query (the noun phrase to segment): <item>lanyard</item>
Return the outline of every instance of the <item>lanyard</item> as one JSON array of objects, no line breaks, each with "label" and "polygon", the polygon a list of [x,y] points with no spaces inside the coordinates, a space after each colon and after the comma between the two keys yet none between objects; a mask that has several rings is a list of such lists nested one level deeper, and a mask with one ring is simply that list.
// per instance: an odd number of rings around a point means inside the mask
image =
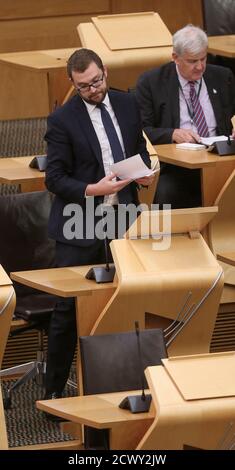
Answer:
[{"label": "lanyard", "polygon": [[[195,116],[194,110],[193,110],[191,101],[187,100],[184,94],[181,83],[179,81],[179,84],[180,90],[185,101],[187,107],[188,113],[190,117],[191,124],[193,124],[194,120],[194,116]],[[197,98],[198,100],[201,91],[202,83],[202,78],[201,78],[197,94]]]}]

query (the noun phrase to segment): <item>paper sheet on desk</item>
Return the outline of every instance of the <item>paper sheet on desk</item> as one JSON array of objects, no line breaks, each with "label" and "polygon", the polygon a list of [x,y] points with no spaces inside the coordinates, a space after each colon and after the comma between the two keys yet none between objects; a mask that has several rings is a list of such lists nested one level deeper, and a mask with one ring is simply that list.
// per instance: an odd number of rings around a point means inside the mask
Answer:
[{"label": "paper sheet on desk", "polygon": [[141,178],[145,176],[149,176],[155,173],[157,171],[152,171],[151,169],[146,166],[141,157],[139,153],[135,155],[122,161],[113,164],[110,168],[113,173],[115,173],[115,175],[121,179],[125,179],[128,178],[134,180]]},{"label": "paper sheet on desk", "polygon": [[206,146],[202,144],[192,143],[179,143],[181,144],[176,144],[176,149],[187,150],[201,150],[206,148]]},{"label": "paper sheet on desk", "polygon": [[[210,137],[204,138],[206,137],[201,138],[201,142],[202,142],[207,146],[207,150],[208,152],[212,152],[213,151],[215,147],[215,143],[218,142],[228,142],[228,136],[221,135],[223,136],[218,136]],[[232,136],[230,136],[230,140],[232,141],[233,140]]]},{"label": "paper sheet on desk", "polygon": [[[228,136],[222,135],[221,136],[205,137],[201,137],[201,143],[207,146],[209,146],[213,144],[214,142],[219,141],[226,141],[228,140]],[[232,136],[229,137],[232,139]]]}]

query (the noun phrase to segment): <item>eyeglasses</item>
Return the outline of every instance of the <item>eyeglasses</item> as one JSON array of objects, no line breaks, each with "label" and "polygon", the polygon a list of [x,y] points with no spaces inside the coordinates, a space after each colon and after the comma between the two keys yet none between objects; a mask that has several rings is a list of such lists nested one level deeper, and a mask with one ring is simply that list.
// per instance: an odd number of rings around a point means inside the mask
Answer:
[{"label": "eyeglasses", "polygon": [[79,93],[84,92],[89,92],[91,87],[96,88],[97,88],[102,84],[104,77],[104,72],[101,77],[96,79],[92,82],[90,84],[86,84],[79,86],[81,87],[76,87],[76,88]]}]

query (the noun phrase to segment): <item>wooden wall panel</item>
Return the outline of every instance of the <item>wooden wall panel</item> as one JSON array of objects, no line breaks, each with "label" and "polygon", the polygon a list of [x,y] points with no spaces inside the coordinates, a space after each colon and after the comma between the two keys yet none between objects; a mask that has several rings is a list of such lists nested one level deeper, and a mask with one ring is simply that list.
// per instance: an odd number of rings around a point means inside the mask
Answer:
[{"label": "wooden wall panel", "polygon": [[110,14],[130,12],[153,11],[157,11],[172,33],[184,25],[190,22],[198,25],[202,25],[202,15],[201,0],[94,0],[41,0],[38,2],[35,0],[0,0],[0,52],[10,52],[75,47],[81,45],[77,34],[76,27],[80,22],[89,22],[91,17],[101,14]]},{"label": "wooden wall panel", "polygon": [[65,17],[29,19],[16,20],[0,22],[0,52],[15,52],[50,49],[65,48],[81,46],[79,37],[76,30],[76,27],[79,22],[86,22],[90,20],[90,16],[63,16]]},{"label": "wooden wall panel", "polygon": [[201,0],[163,0],[154,0],[154,11],[157,11],[169,29],[172,34],[182,27],[189,23],[192,23],[198,26],[203,27],[202,3]]},{"label": "wooden wall panel", "polygon": [[0,0],[0,19],[16,19],[55,16],[74,15],[92,13],[96,12],[98,15],[109,11],[109,0],[55,0],[39,0],[41,1],[33,0]]},{"label": "wooden wall panel", "polygon": [[158,12],[172,34],[178,29],[189,23],[192,23],[199,26],[203,26],[202,11],[202,0],[146,0],[136,0],[134,3],[130,0],[112,0],[112,13],[124,13],[133,11],[137,12],[144,11],[154,11]]},{"label": "wooden wall panel", "polygon": [[[150,11],[154,11],[154,0],[112,0],[110,5],[111,9],[111,13],[124,13],[133,12]],[[164,0],[161,1],[164,3]]]}]

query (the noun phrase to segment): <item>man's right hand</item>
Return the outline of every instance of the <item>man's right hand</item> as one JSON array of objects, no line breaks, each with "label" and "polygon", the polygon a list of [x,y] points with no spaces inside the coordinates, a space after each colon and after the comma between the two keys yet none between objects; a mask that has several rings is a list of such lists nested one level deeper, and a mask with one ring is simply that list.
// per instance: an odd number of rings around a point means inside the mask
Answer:
[{"label": "man's right hand", "polygon": [[186,143],[184,142],[191,143],[200,143],[200,136],[196,133],[194,132],[190,129],[175,129],[172,135],[172,141],[176,143]]},{"label": "man's right hand", "polygon": [[98,183],[92,184],[88,184],[86,188],[86,196],[100,196],[109,195],[117,193],[132,181],[131,179],[118,180],[114,179],[117,177],[114,173],[109,174],[111,175],[106,176],[99,181]]}]

